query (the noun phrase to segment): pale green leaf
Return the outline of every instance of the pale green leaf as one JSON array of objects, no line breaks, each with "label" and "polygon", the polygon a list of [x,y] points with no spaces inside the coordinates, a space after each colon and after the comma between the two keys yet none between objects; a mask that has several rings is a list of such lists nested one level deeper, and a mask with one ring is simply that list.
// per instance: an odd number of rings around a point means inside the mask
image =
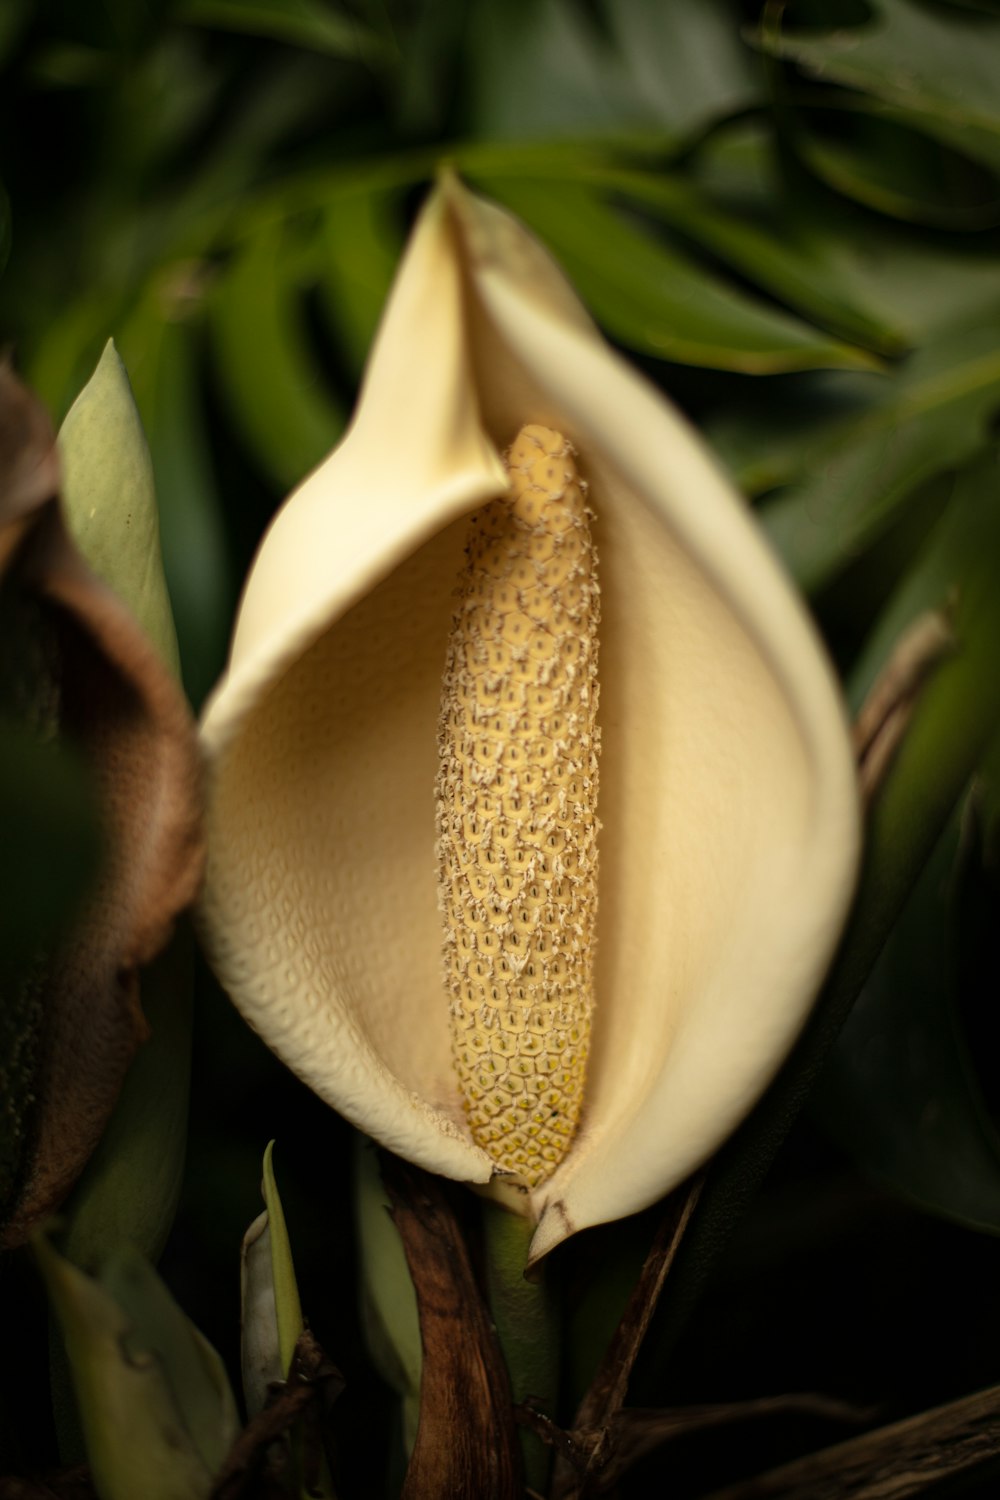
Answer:
[{"label": "pale green leaf", "polygon": [[[235,1437],[237,1426],[235,1406],[218,1359],[161,1287],[150,1293],[152,1270],[134,1274],[126,1259],[110,1276],[130,1305],[123,1307],[111,1287],[84,1274],[39,1237],[35,1251],[64,1337],[95,1486],[102,1500],[208,1500],[218,1455]],[[204,1451],[185,1423],[193,1416]],[[173,1382],[190,1383],[179,1391]]]},{"label": "pale green leaf", "polygon": [[179,675],[180,669],[177,641],[161,556],[157,505],[151,458],[127,374],[112,340],[108,340],[96,370],[63,421],[58,440],[63,472],[61,493],[67,524],[87,562],[121,597],[155,645],[164,661]]},{"label": "pale green leaf", "polygon": [[149,442],[157,485],[164,567],[171,596],[187,691],[196,706],[217,678],[223,663],[235,604],[236,586],[209,444],[204,400],[200,387],[198,328],[177,315],[160,282],[152,286],[123,330],[121,341],[132,371],[136,398]]}]

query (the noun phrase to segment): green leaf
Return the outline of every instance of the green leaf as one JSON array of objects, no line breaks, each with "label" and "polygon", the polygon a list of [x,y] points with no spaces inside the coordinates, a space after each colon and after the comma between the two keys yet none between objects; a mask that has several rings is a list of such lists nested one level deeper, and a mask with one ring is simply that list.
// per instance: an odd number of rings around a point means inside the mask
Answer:
[{"label": "green leaf", "polygon": [[595,316],[615,338],[643,353],[678,362],[755,374],[823,368],[870,368],[875,362],[867,353],[836,342],[787,315],[750,300],[616,212],[594,189],[582,183],[478,176],[484,187],[520,215],[547,242]]},{"label": "green leaf", "polygon": [[674,0],[668,7],[657,0],[615,0],[602,6],[604,27],[594,24],[584,7],[562,0],[509,0],[501,7],[486,4],[473,7],[470,27],[469,86],[474,135],[491,140],[560,138],[680,141],[697,135],[718,119],[754,105],[761,98],[762,83],[724,0]]},{"label": "green leaf", "polygon": [[791,138],[795,151],[817,177],[835,191],[884,215],[908,222],[953,231],[988,228],[1000,221],[1000,182],[995,174],[944,144],[939,130],[936,139],[924,133],[925,118],[859,95],[821,96],[823,128],[805,110],[798,114]]},{"label": "green leaf", "polygon": [[359,1134],[355,1136],[355,1219],[357,1227],[363,1329],[369,1354],[381,1377],[402,1397],[404,1440],[408,1452],[412,1447],[417,1429],[422,1361],[422,1349],[417,1301],[400,1236],[390,1217],[390,1204],[381,1179],[377,1150],[371,1141]]},{"label": "green leaf", "polygon": [[184,1428],[209,1473],[214,1475],[224,1462],[239,1426],[234,1398],[221,1359],[177,1305],[154,1270],[139,1253],[127,1249],[108,1258],[99,1280],[128,1320],[123,1352],[135,1361],[151,1354],[158,1361],[179,1411]]},{"label": "green leaf", "polygon": [[169,1296],[153,1271],[135,1253],[123,1253],[109,1262],[99,1281],[88,1277],[39,1237],[34,1246],[54,1310],[62,1328],[83,1424],[88,1458],[101,1500],[207,1500],[212,1481],[238,1430],[236,1407],[220,1359]]},{"label": "green leaf", "polygon": [[63,470],[61,496],[69,529],[88,563],[120,596],[157,647],[163,660],[180,676],[177,640],[161,559],[158,516],[151,459],[126,372],[112,341],[108,340],[95,372],[63,421],[58,440]]},{"label": "green leaf", "polygon": [[677,138],[691,139],[721,120],[763,102],[764,80],[739,32],[729,0],[640,0],[604,0],[603,10],[624,69],[629,94],[642,101],[651,116]]},{"label": "green leaf", "polygon": [[364,186],[334,194],[322,220],[320,236],[322,250],[321,287],[329,313],[353,369],[360,373],[368,355],[402,248],[402,226],[394,211],[396,194],[380,189]]},{"label": "green leaf", "polygon": [[303,1330],[304,1323],[285,1218],[273,1171],[273,1141],[266,1148],[263,1161],[263,1196],[269,1220],[272,1275],[273,1279],[280,1354],[284,1375],[289,1371],[296,1343]]},{"label": "green leaf", "polygon": [[955,10],[947,11],[911,0],[870,0],[873,17],[861,27],[804,33],[768,27],[755,34],[753,40],[771,54],[788,58],[817,78],[869,93],[904,111],[909,119],[966,154],[1000,171],[1000,22]]},{"label": "green leaf", "polygon": [[[271,1381],[287,1379],[304,1324],[287,1227],[273,1171],[273,1140],[264,1153],[262,1191],[266,1207],[244,1236],[241,1284],[242,1310],[242,1364],[247,1411],[251,1416],[264,1407]],[[323,1459],[315,1488],[307,1488],[302,1473],[301,1453],[296,1434],[292,1437],[292,1458],[302,1499],[333,1496],[332,1480]]]},{"label": "green leaf", "polygon": [[273,39],[347,59],[372,58],[378,39],[353,17],[338,13],[320,0],[183,0],[175,12],[175,19],[189,24],[222,29]]},{"label": "green leaf", "polygon": [[971,1227],[1000,1234],[1000,1139],[989,1121],[956,1014],[956,917],[953,889],[959,830],[953,825],[927,865],[871,977],[833,1048],[811,1108],[828,1134],[867,1171],[924,1208]]},{"label": "green leaf", "polygon": [[223,665],[237,591],[208,441],[198,362],[197,327],[177,317],[160,281],[151,287],[122,332],[120,341],[133,374],[133,386],[149,444],[156,476],[164,567],[173,605],[186,691],[196,706],[216,680]]},{"label": "green leaf", "polygon": [[829,581],[843,566],[878,537],[920,485],[938,473],[958,466],[984,446],[992,418],[1000,406],[1000,305],[994,305],[915,354],[895,379],[886,381],[884,394],[858,417],[831,421],[821,439],[815,432],[810,449],[799,447],[795,462],[812,471],[767,502],[760,512],[768,533],[803,589],[814,590]]},{"label": "green leaf", "polygon": [[342,431],[344,419],[310,357],[301,320],[298,288],[279,224],[263,228],[238,255],[212,298],[211,329],[224,393],[250,452],[281,491],[289,489],[325,456]]},{"label": "green leaf", "polygon": [[[867,1168],[928,1208],[970,1225],[1000,1233],[1000,1141],[988,1121],[954,1012],[958,937],[951,874],[956,858],[959,831],[955,826],[943,839],[916,887],[897,928],[833,1051],[818,1105],[827,1127]],[[851,676],[852,700],[860,702],[899,638],[925,610],[945,610],[954,616],[956,650],[983,678],[981,689],[986,704],[997,701],[989,660],[1000,639],[1000,607],[996,601],[995,565],[1000,553],[1000,511],[996,505],[997,453],[993,447],[960,474],[951,500],[908,575],[886,605]],[[978,654],[969,662],[970,641]]]},{"label": "green leaf", "polygon": [[880,354],[898,354],[906,345],[905,335],[884,314],[884,310],[867,302],[836,260],[836,246],[816,230],[813,219],[787,220],[780,227],[762,224],[720,208],[694,184],[677,175],[609,168],[603,178],[610,188],[646,208],[672,229],[682,232],[782,302],[842,336],[856,341]]},{"label": "green leaf", "polygon": [[[945,240],[885,221],[836,199],[798,173],[789,173],[770,125],[759,120],[737,121],[705,142],[687,169],[698,202],[692,208],[691,233],[734,268],[821,320],[859,316],[897,345],[918,345],[966,317],[986,301],[1000,301],[1000,264],[991,243],[981,237]],[[827,299],[828,312],[804,299],[815,296]],[[678,212],[682,216],[689,210],[683,201]]]}]

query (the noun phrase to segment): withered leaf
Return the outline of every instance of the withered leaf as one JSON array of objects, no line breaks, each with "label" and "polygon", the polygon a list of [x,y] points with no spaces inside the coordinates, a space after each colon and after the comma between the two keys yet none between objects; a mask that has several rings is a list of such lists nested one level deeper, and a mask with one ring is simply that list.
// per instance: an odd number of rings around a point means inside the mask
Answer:
[{"label": "withered leaf", "polygon": [[898,1500],[929,1492],[942,1493],[945,1486],[963,1481],[991,1479],[995,1485],[1000,1469],[1000,1386],[995,1386],[800,1458],[781,1467],[713,1492],[707,1500],[793,1500],[804,1495],[816,1500]]},{"label": "withered leaf", "polygon": [[60,514],[55,434],[41,405],[5,365],[0,367],[0,727],[35,736],[38,744],[65,746],[81,761],[95,792],[103,849],[100,872],[71,923],[58,937],[38,942],[28,961],[0,963],[0,983],[24,1087],[17,1090],[18,1107],[0,1118],[5,1137],[0,1182],[0,1245],[17,1245],[67,1194],[101,1135],[132,1057],[148,1031],[138,999],[138,970],[165,945],[177,913],[192,901],[201,873],[200,778],[193,721],[179,688],[124,605],[83,563]]},{"label": "withered leaf", "polygon": [[383,1152],[383,1180],[392,1205],[392,1216],[401,1236],[418,1303],[423,1354],[418,1430],[403,1489],[403,1500],[520,1500],[524,1493],[520,1454],[507,1372],[492,1323],[474,1277],[461,1231],[440,1180]]}]

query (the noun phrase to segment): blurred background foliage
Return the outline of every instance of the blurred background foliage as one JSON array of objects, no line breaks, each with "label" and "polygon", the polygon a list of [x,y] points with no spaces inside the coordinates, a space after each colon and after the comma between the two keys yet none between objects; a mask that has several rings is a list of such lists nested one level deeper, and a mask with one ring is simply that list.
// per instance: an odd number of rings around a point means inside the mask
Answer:
[{"label": "blurred background foliage", "polygon": [[[765,1189],[716,1269],[711,1295],[681,1336],[669,1321],[650,1345],[638,1394],[655,1404],[817,1387],[901,1413],[1000,1378],[1000,1318],[992,1291],[1000,1220],[997,897],[1000,512],[1000,5],[993,0],[669,0],[20,0],[3,0],[0,20],[0,327],[24,375],[60,420],[113,335],[126,364],[152,451],[167,573],[187,690],[197,709],[222,667],[240,581],[278,501],[338,440],[414,207],[441,160],[523,217],[556,254],[608,336],[695,420],[750,501],[818,617],[855,708],[901,632],[926,608],[947,611],[962,661],[943,670],[936,720],[921,742],[943,770],[923,875],[902,881],[903,914]],[[348,1379],[346,1474],[370,1475],[389,1397],[366,1361],[354,1302],[348,1135],[246,1032],[202,970],[195,1024],[192,1129],[182,1210],[163,1267],[183,1306],[236,1368],[238,1240],[255,1211],[261,1150],[272,1134],[307,1312]],[[59,913],[85,877],[93,833],[75,765],[44,775],[11,736],[0,745],[0,887],[17,895],[0,915],[4,946],[23,929],[22,903]],[[573,1241],[565,1254],[572,1392],[578,1395],[651,1233],[644,1217]],[[41,1352],[27,1349],[12,1402],[25,1448],[41,1452],[52,1437],[28,1396],[45,1379]],[[671,1462],[678,1497],[727,1478],[726,1459],[696,1446]],[[67,889],[39,892],[23,872],[53,840],[63,828]],[[0,1283],[9,1312],[30,1328],[41,1294],[17,1266]],[[817,1435],[800,1427],[743,1446],[760,1463],[808,1445]]]}]

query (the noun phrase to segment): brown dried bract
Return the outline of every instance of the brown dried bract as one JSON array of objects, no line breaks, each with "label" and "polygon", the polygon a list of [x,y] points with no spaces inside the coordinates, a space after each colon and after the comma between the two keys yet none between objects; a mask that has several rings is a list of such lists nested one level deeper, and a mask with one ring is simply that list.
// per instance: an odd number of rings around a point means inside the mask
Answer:
[{"label": "brown dried bract", "polygon": [[445,1190],[438,1179],[383,1152],[383,1180],[392,1205],[392,1217],[401,1237],[418,1303],[423,1357],[418,1430],[403,1489],[403,1500],[520,1500],[524,1493],[520,1454],[507,1372],[494,1329],[473,1274],[468,1253]]},{"label": "brown dried bract", "polygon": [[[132,1056],[148,1032],[138,995],[138,970],[164,946],[178,913],[194,899],[202,868],[200,776],[194,726],[182,691],[128,610],[83,562],[66,529],[58,501],[58,466],[53,429],[41,404],[18,382],[8,365],[0,365],[0,603],[5,637],[1,644],[14,683],[6,682],[7,711],[21,727],[72,746],[84,760],[96,789],[104,847],[100,875],[79,916],[56,950],[39,953],[31,973],[36,1015],[30,1050],[30,1104],[12,1128],[19,1159],[0,1212],[0,1245],[23,1243],[34,1225],[57,1207],[79,1175],[105,1127]],[[17,975],[2,1000],[6,1007],[18,1004]]]}]

